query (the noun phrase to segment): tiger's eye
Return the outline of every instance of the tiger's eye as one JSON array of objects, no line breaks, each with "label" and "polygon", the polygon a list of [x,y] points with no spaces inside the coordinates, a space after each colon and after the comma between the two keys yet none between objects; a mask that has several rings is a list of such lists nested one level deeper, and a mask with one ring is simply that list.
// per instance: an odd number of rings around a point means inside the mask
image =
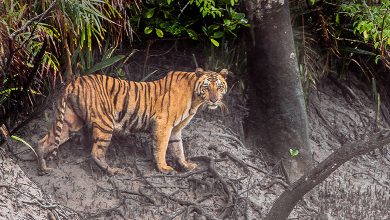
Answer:
[{"label": "tiger's eye", "polygon": [[205,79],[203,83],[203,86],[207,87],[208,85],[209,87],[210,81],[207,79]]},{"label": "tiger's eye", "polygon": [[221,81],[218,79],[216,82],[217,86],[221,86]]}]

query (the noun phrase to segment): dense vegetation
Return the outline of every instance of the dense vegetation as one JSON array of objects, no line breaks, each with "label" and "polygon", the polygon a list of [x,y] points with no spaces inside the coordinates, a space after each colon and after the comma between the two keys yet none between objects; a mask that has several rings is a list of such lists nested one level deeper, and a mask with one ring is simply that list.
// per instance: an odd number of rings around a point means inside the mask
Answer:
[{"label": "dense vegetation", "polygon": [[[68,1],[48,0],[38,1],[4,0],[0,4],[0,125],[10,118],[14,122],[25,119],[35,114],[37,103],[41,103],[45,96],[52,93],[71,74],[88,74],[109,68],[111,75],[123,76],[123,66],[133,54],[131,48],[135,46],[147,48],[154,42],[162,40],[198,41],[205,48],[220,48],[229,53],[237,47],[230,42],[238,42],[239,35],[248,30],[249,24],[239,0],[196,0],[106,1],[96,0],[84,1],[74,0]],[[302,80],[306,86],[313,85],[323,76],[333,72],[341,76],[352,67],[364,73],[368,81],[378,77],[376,69],[384,68],[388,70],[390,66],[390,31],[389,0],[377,2],[353,1],[338,1],[327,2],[314,0],[309,3],[301,2],[291,2]],[[231,62],[231,57],[219,57],[228,61]],[[10,125],[8,120],[7,126],[13,127],[17,124]],[[245,71],[241,66],[237,71]],[[246,62],[236,62],[240,65]]]},{"label": "dense vegetation", "polygon": [[37,101],[56,89],[70,74],[88,74],[104,69],[120,62],[120,64],[110,69],[112,74],[119,76],[123,75],[122,65],[132,56],[131,52],[120,54],[116,51],[118,47],[131,51],[128,45],[140,45],[160,39],[176,39],[202,41],[204,45],[213,45],[218,46],[226,38],[233,38],[237,36],[237,32],[240,27],[249,25],[244,13],[237,12],[238,0],[226,1],[201,0],[191,1],[148,1],[144,3],[140,1],[102,1],[98,0],[86,1],[35,1],[33,5],[28,1],[7,0],[0,3],[0,27],[1,39],[0,46],[1,68],[0,107],[1,123],[10,118],[16,119],[31,114]]}]

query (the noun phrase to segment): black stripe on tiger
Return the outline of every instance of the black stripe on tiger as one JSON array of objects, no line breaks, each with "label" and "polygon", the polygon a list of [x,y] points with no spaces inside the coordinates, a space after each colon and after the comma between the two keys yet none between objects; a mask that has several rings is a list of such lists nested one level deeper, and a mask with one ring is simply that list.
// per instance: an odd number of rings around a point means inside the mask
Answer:
[{"label": "black stripe on tiger", "polygon": [[108,143],[112,140],[100,138],[99,137],[95,139],[94,138],[93,143],[102,142]]},{"label": "black stripe on tiger", "polygon": [[180,142],[182,140],[169,140],[169,143],[173,143]]},{"label": "black stripe on tiger", "polygon": [[169,117],[170,115],[170,109],[171,97],[172,85],[173,77],[175,74],[175,73],[174,71],[171,75],[171,76],[168,89],[168,96],[167,111],[167,115],[168,113],[167,119],[171,117]]},{"label": "black stripe on tiger", "polygon": [[122,120],[127,112],[127,110],[129,103],[129,94],[130,93],[126,92],[124,100],[124,105],[122,111],[119,112],[118,117],[118,121],[122,121]]}]

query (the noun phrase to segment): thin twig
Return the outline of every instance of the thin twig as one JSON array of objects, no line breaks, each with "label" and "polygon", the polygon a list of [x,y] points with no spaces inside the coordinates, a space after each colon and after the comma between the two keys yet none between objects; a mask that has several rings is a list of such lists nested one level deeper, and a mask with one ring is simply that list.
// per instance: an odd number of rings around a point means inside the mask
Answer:
[{"label": "thin twig", "polygon": [[180,15],[179,13],[178,18],[180,18],[180,17],[184,11],[188,6],[191,2],[192,1],[188,1],[184,7],[180,10]]},{"label": "thin twig", "polygon": [[142,76],[144,79],[146,71],[146,67],[148,62],[149,57],[150,49],[154,42],[154,40],[148,40],[147,43],[147,45],[145,57],[142,71]]},{"label": "thin twig", "polygon": [[194,53],[192,54],[193,58],[196,68],[200,67],[199,66],[195,55]]},{"label": "thin twig", "polygon": [[148,195],[141,190],[138,191],[140,192],[138,192],[131,190],[121,190],[118,192],[123,193],[133,195],[141,196],[147,199],[150,203],[155,205],[156,203],[156,201]]}]

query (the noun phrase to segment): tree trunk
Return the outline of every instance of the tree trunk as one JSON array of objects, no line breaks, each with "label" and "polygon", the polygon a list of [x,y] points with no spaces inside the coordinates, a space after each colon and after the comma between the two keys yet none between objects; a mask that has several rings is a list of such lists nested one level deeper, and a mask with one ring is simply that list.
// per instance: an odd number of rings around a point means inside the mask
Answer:
[{"label": "tree trunk", "polygon": [[[249,145],[266,147],[276,156],[281,159],[284,171],[289,182],[295,182],[304,172],[312,167],[312,161],[311,148],[308,141],[308,127],[304,96],[300,80],[293,38],[288,2],[281,1],[247,0],[245,4],[251,23],[251,42],[247,42],[249,81],[249,116],[246,122],[246,140]],[[290,148],[299,150],[299,155],[295,157],[289,155]]]}]

